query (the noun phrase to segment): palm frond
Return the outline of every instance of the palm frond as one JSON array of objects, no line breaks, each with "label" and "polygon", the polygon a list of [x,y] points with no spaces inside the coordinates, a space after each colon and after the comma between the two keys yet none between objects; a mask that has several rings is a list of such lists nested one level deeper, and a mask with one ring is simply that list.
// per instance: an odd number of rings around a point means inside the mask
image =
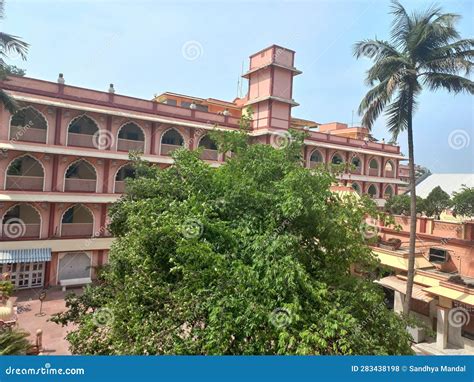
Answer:
[{"label": "palm frond", "polygon": [[408,107],[410,102],[412,102],[412,99],[407,89],[403,89],[399,91],[399,92],[397,97],[395,101],[390,104],[387,108],[385,114],[387,117],[387,124],[389,131],[392,135],[392,139],[396,141],[399,134],[408,128],[408,124],[410,116]]},{"label": "palm frond", "polygon": [[413,27],[413,22],[407,12],[403,6],[400,2],[395,0],[396,1],[392,1],[390,13],[394,16],[391,29],[391,39],[396,47],[401,48],[405,46],[407,38],[409,34]]},{"label": "palm frond", "polygon": [[389,78],[399,75],[406,70],[412,64],[403,57],[397,57],[393,56],[384,58],[376,62],[367,72],[366,81],[365,81],[367,85],[371,86],[377,81],[382,81]]},{"label": "palm frond", "polygon": [[21,40],[19,37],[4,33],[0,31],[0,56],[4,57],[8,57],[8,54],[14,53],[20,55],[23,60],[26,60],[26,56],[28,51],[29,44]]},{"label": "palm frond", "polygon": [[0,331],[0,355],[26,355],[32,346],[28,339],[29,333],[21,329],[14,328]]},{"label": "palm frond", "polygon": [[422,82],[432,90],[436,90],[443,89],[456,93],[466,92],[474,95],[474,82],[464,77],[453,74],[443,73],[424,73],[422,76]]},{"label": "palm frond", "polygon": [[0,104],[1,104],[12,114],[13,114],[18,110],[19,106],[16,100],[14,100],[11,96],[7,94],[4,90],[0,89]]},{"label": "palm frond", "polygon": [[373,124],[383,110],[386,105],[390,100],[396,88],[393,83],[390,82],[391,78],[387,78],[386,80],[380,83],[369,91],[366,95],[362,100],[359,106],[358,111],[359,115],[363,115],[362,121],[362,125],[370,130],[371,130]]}]

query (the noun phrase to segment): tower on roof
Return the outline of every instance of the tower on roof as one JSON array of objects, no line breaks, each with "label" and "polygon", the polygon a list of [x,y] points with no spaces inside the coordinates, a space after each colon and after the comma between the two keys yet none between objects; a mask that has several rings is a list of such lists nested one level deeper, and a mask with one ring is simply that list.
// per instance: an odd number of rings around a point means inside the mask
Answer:
[{"label": "tower on roof", "polygon": [[291,115],[291,108],[299,105],[292,99],[293,76],[302,73],[294,67],[294,51],[275,45],[273,45],[250,56],[250,64],[249,71],[242,76],[249,80],[249,84],[248,99],[244,106],[251,106],[253,110],[253,129],[271,128],[278,129],[287,129],[290,127]]}]

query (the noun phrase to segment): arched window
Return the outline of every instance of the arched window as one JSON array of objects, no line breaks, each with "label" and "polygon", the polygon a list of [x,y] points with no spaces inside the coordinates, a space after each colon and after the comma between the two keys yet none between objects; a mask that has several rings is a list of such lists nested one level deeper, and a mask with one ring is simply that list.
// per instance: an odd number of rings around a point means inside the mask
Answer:
[{"label": "arched window", "polygon": [[393,189],[391,185],[387,185],[384,192],[384,198],[387,199],[388,199],[394,195],[394,193]]},{"label": "arched window", "polygon": [[218,155],[217,146],[213,140],[207,135],[205,135],[200,139],[199,144],[198,146],[203,148],[204,149],[200,157],[204,160],[210,160],[217,161],[218,159]]},{"label": "arched window", "polygon": [[19,141],[24,141],[42,143],[46,143],[47,139],[47,121],[43,114],[31,106],[28,106],[17,111],[12,117],[10,123],[10,140]]},{"label": "arched window", "polygon": [[161,148],[160,155],[170,155],[172,151],[180,147],[184,146],[184,140],[182,136],[179,132],[174,129],[171,129],[164,133],[161,139]]},{"label": "arched window", "polygon": [[81,204],[76,204],[78,205],[74,205],[65,211],[62,217],[61,222],[61,236],[69,237],[73,236],[86,237],[91,237],[93,233],[93,216],[91,212],[88,208]]},{"label": "arched window", "polygon": [[343,163],[344,162],[342,156],[339,154],[337,153],[333,155],[331,162],[334,165],[339,165]]},{"label": "arched window", "polygon": [[74,119],[70,124],[68,128],[68,145],[74,146],[87,147],[96,147],[97,143],[94,144],[94,136],[99,130],[97,123],[92,119],[86,115],[82,115]]},{"label": "arched window", "polygon": [[119,131],[118,136],[117,149],[121,151],[144,151],[144,143],[145,139],[143,131],[138,125],[132,122],[129,122],[121,127]]},{"label": "arched window", "polygon": [[394,166],[391,160],[388,160],[385,165],[384,170],[385,173],[385,177],[390,177],[390,178],[394,177],[395,173],[394,172]]},{"label": "arched window", "polygon": [[29,155],[24,155],[13,160],[7,168],[5,184],[5,189],[10,190],[30,190],[39,191],[43,190],[44,174],[44,170],[40,162],[35,158]]},{"label": "arched window", "polygon": [[115,188],[114,192],[117,193],[123,193],[125,190],[125,182],[127,178],[131,178],[131,179],[135,178],[136,174],[135,168],[132,165],[128,164],[126,165],[121,167],[117,172],[115,179]]},{"label": "arched window", "polygon": [[310,158],[310,167],[312,168],[321,164],[324,163],[324,160],[322,155],[320,151],[318,150],[314,150],[311,155]]},{"label": "arched window", "polygon": [[375,198],[377,195],[377,190],[376,186],[372,184],[373,185],[370,185],[367,192],[369,196],[372,196],[370,197]]},{"label": "arched window", "polygon": [[58,275],[58,279],[60,282],[70,280],[76,280],[76,283],[79,279],[82,282],[87,283],[91,282],[92,260],[91,262],[92,257],[89,253],[85,252],[68,252],[59,254]]},{"label": "arched window", "polygon": [[351,158],[351,164],[354,168],[353,167],[352,173],[357,174],[361,174],[362,168],[362,163],[359,157],[355,156]]},{"label": "arched window", "polygon": [[361,194],[361,189],[358,183],[352,183],[351,187],[359,194]]},{"label": "arched window", "polygon": [[2,236],[5,240],[9,239],[28,238],[39,238],[40,236],[41,219],[40,215],[36,209],[30,205],[22,203],[23,204],[18,204],[10,208],[5,214],[2,221]]},{"label": "arched window", "polygon": [[378,161],[374,158],[372,158],[369,162],[369,175],[372,176],[377,176],[379,175],[378,170],[379,166]]},{"label": "arched window", "polygon": [[72,163],[67,169],[65,175],[65,184],[64,191],[94,192],[96,192],[96,179],[97,177],[95,169],[90,163],[82,159]]}]

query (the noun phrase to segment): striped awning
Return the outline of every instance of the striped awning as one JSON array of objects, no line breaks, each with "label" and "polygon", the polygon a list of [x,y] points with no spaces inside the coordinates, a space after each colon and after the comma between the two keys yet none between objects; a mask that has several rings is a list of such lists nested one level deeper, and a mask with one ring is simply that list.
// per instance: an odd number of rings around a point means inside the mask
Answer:
[{"label": "striped awning", "polygon": [[36,248],[34,249],[24,249],[8,250],[4,250],[0,249],[0,264],[11,263],[18,263],[41,262],[51,261],[51,248]]}]

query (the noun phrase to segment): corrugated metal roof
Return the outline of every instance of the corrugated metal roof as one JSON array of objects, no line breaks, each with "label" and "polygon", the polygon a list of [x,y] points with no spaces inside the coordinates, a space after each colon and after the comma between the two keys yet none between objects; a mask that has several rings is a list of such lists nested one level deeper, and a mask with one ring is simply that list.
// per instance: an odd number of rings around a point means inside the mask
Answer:
[{"label": "corrugated metal roof", "polygon": [[11,263],[17,263],[40,262],[51,261],[51,248],[36,248],[34,249],[27,249],[5,250],[0,250],[0,264]]},{"label": "corrugated metal roof", "polygon": [[[406,280],[402,280],[394,276],[389,276],[375,281],[375,282],[390,289],[395,290],[403,294],[406,294],[406,284],[407,284]],[[413,284],[412,297],[417,300],[428,302],[432,301],[434,299],[428,293],[424,292],[422,287],[416,284]]]},{"label": "corrugated metal roof", "polygon": [[468,187],[474,187],[474,173],[446,174],[432,174],[425,179],[416,186],[416,194],[422,198],[426,198],[431,191],[436,187],[439,186],[446,192],[450,195],[456,191],[461,191],[462,185],[466,185]]}]

